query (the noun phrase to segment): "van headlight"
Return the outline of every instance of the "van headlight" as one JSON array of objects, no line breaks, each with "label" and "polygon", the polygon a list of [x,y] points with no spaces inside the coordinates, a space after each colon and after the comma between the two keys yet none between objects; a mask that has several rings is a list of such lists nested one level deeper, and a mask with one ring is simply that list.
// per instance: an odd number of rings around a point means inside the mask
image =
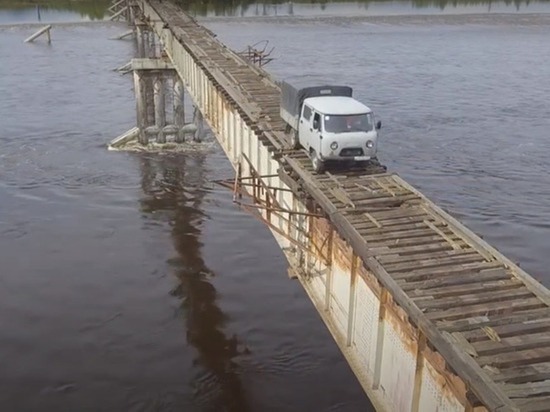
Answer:
[{"label": "van headlight", "polygon": [[333,142],[330,144],[330,148],[333,150],[339,149],[338,148],[338,144],[337,142]]},{"label": "van headlight", "polygon": [[374,142],[372,140],[368,140],[366,143],[367,148],[372,148],[374,146]]}]

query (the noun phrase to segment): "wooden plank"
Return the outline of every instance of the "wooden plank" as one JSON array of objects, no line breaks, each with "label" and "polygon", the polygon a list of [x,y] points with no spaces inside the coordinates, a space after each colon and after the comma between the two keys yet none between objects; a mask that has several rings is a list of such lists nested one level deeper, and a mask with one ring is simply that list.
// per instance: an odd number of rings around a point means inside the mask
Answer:
[{"label": "wooden plank", "polygon": [[[505,325],[496,326],[493,328],[495,333],[501,338],[505,338],[517,335],[530,334],[546,331],[550,331],[550,318],[548,319],[542,318],[524,322]],[[489,339],[486,332],[482,330],[472,330],[474,331],[465,332],[464,334],[470,342],[475,342]]]},{"label": "wooden plank", "polygon": [[377,208],[383,206],[387,207],[391,206],[394,207],[398,207],[402,205],[406,202],[417,201],[421,199],[415,195],[405,195],[403,196],[374,198],[365,200],[360,200],[353,198],[351,199],[354,203],[357,210],[369,212],[373,208]]},{"label": "wooden plank", "polygon": [[380,221],[392,220],[397,218],[410,217],[426,217],[426,213],[417,206],[407,207],[402,206],[398,208],[394,208],[386,210],[378,211],[373,212],[373,216]]},{"label": "wooden plank", "polygon": [[448,308],[461,307],[465,306],[498,301],[506,301],[514,299],[520,299],[530,297],[534,297],[533,293],[522,285],[513,289],[509,289],[502,291],[491,291],[484,293],[473,294],[461,297],[459,296],[454,296],[438,299],[434,299],[429,301],[425,300],[418,301],[417,303],[421,309],[431,310]]},{"label": "wooden plank", "polygon": [[396,264],[412,262],[416,262],[422,260],[434,260],[446,258],[452,255],[453,250],[446,242],[445,244],[433,245],[432,249],[422,253],[423,251],[417,249],[416,253],[411,252],[407,254],[395,254],[391,248],[390,248],[388,253],[384,255],[377,255],[377,259],[384,265]]},{"label": "wooden plank", "polygon": [[420,237],[433,236],[434,232],[430,229],[426,228],[426,229],[405,230],[405,231],[392,232],[385,234],[374,234],[370,233],[366,235],[362,235],[362,237],[367,243],[371,241],[375,242],[378,241],[383,241],[401,239],[406,239]]},{"label": "wooden plank", "polygon": [[518,288],[519,286],[523,286],[523,283],[517,279],[513,278],[512,279],[500,280],[490,282],[476,283],[432,289],[422,290],[415,290],[407,292],[409,295],[417,304],[422,301],[429,302],[436,302],[440,299],[451,298],[455,299],[470,295],[487,291],[500,292]]},{"label": "wooden plank", "polygon": [[[415,224],[420,226],[418,227],[425,227],[422,225],[418,225],[425,222],[425,217],[421,216],[411,216],[409,217],[387,219],[383,221],[376,221],[380,224],[378,225],[370,220],[354,221],[353,223],[355,228],[361,233],[363,229],[376,228],[376,227],[380,228],[382,227],[387,228],[393,226],[397,226],[411,224]],[[366,212],[363,214],[366,218],[369,214],[372,218],[372,214]]]},{"label": "wooden plank", "polygon": [[411,262],[385,265],[387,271],[391,273],[395,273],[422,268],[434,268],[444,266],[459,265],[463,264],[483,261],[483,257],[475,252],[467,251],[453,251],[449,251],[450,256],[446,258],[441,258],[433,260],[422,260]]},{"label": "wooden plank", "polygon": [[522,399],[516,399],[515,402],[522,412],[548,412],[550,403],[550,396],[539,397]]},{"label": "wooden plank", "polygon": [[538,348],[536,347],[550,346],[550,334],[548,330],[541,333],[517,336],[507,338],[503,338],[499,341],[493,341],[493,340],[478,342],[472,342],[472,344],[480,355],[485,356],[520,350],[533,349]]},{"label": "wooden plank", "polygon": [[375,219],[370,213],[366,212],[363,215],[373,223],[376,227],[381,228],[382,226],[382,224]]},{"label": "wooden plank", "polygon": [[441,321],[437,323],[438,329],[451,332],[457,331],[464,332],[464,331],[475,330],[487,326],[493,327],[497,326],[530,321],[543,318],[550,318],[550,308],[545,307],[539,309],[522,311],[504,316],[485,316],[463,320],[453,321]]},{"label": "wooden plank", "polygon": [[445,250],[451,253],[452,249],[447,243],[431,243],[433,244],[415,245],[404,245],[377,247],[369,248],[369,253],[371,256],[392,255],[411,256],[417,260],[427,260],[421,257],[428,254],[431,252],[436,252]]},{"label": "wooden plank", "polygon": [[495,382],[505,382],[518,384],[530,382],[533,382],[550,379],[550,362],[546,362],[542,363],[538,363],[526,366],[520,366],[518,367],[500,370],[496,370],[496,372],[492,372],[493,376],[492,377]]},{"label": "wooden plank", "polygon": [[[546,380],[538,382],[532,382],[521,384],[513,384],[505,383],[501,384],[501,386],[505,394],[506,394],[511,398],[524,398],[543,395],[550,396],[550,380]],[[547,405],[550,410],[550,403]]]},{"label": "wooden plank", "polygon": [[427,237],[413,238],[401,239],[385,240],[387,241],[381,240],[380,242],[370,241],[369,244],[372,248],[385,247],[405,246],[409,246],[427,244],[432,244],[441,241],[441,238],[438,236],[425,236]]},{"label": "wooden plank", "polygon": [[463,285],[470,283],[476,283],[489,281],[509,279],[509,275],[503,270],[498,268],[496,269],[491,269],[482,271],[478,273],[467,274],[456,277],[446,277],[415,282],[399,283],[404,291],[407,291],[419,289],[430,289],[448,286]]},{"label": "wooden plank", "polygon": [[516,309],[536,309],[545,305],[536,297],[532,298],[488,303],[472,305],[440,311],[430,312],[426,313],[427,318],[434,321],[441,320],[453,320],[474,317],[474,316],[483,315],[487,316],[500,313],[509,313]]},{"label": "wooden plank", "polygon": [[447,332],[443,332],[443,335],[448,338],[448,340],[452,342],[463,350],[464,352],[473,357],[478,357],[478,354],[475,349],[463,336],[463,335],[457,332],[451,334]]},{"label": "wooden plank", "polygon": [[[461,275],[477,273],[483,270],[494,269],[499,268],[504,269],[499,263],[491,262],[475,262],[456,266],[441,268],[431,268],[415,270],[394,274],[393,277],[396,280],[405,280],[409,282],[419,281],[441,276],[461,276]],[[425,292],[419,291],[421,295],[426,295],[428,294],[435,297],[439,295],[438,293],[432,294],[433,291]],[[473,286],[471,284],[463,286],[467,289],[465,293],[471,292],[471,290],[467,290]],[[483,287],[483,283],[476,288]],[[452,293],[450,295],[460,294],[458,293]]]},{"label": "wooden plank", "polygon": [[501,369],[539,363],[550,361],[550,346],[540,348],[523,350],[521,351],[516,351],[512,353],[506,353],[495,355],[485,356],[481,356],[476,360],[481,366],[488,365]]},{"label": "wooden plank", "polygon": [[335,188],[329,188],[329,190],[334,196],[338,200],[345,205],[348,205],[352,207],[356,207],[352,201],[344,190],[338,187],[333,187]]},{"label": "wooden plank", "polygon": [[451,244],[454,249],[460,249],[460,247],[451,237],[447,235],[435,225],[430,221],[426,218],[423,222],[443,238],[450,244]]}]

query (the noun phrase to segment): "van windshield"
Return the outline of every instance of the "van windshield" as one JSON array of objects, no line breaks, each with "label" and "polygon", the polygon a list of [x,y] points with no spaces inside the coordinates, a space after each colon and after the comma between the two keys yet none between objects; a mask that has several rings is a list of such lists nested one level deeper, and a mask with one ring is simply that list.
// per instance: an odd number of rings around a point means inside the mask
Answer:
[{"label": "van windshield", "polygon": [[325,131],[333,133],[355,132],[362,131],[370,131],[374,129],[374,122],[372,113],[365,113],[367,114],[349,115],[324,115],[324,127]]}]

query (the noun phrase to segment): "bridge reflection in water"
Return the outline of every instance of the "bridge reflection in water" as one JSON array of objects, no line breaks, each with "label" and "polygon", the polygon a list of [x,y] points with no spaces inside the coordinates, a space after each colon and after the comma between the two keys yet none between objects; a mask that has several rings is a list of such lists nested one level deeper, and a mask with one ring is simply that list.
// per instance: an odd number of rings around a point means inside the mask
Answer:
[{"label": "bridge reflection in water", "polygon": [[204,187],[206,154],[195,153],[191,155],[167,156],[144,155],[140,157],[141,184],[144,196],[140,203],[142,211],[159,219],[170,222],[174,248],[178,255],[169,262],[178,283],[169,293],[180,300],[181,315],[184,319],[186,342],[196,350],[197,354],[193,364],[200,369],[189,384],[194,387],[194,403],[202,410],[249,411],[251,409],[245,395],[244,387],[239,374],[239,367],[234,358],[240,355],[242,346],[236,336],[227,336],[224,330],[226,318],[217,301],[218,293],[210,280],[214,274],[207,266],[202,256],[201,228],[206,214],[200,208],[207,192]]}]

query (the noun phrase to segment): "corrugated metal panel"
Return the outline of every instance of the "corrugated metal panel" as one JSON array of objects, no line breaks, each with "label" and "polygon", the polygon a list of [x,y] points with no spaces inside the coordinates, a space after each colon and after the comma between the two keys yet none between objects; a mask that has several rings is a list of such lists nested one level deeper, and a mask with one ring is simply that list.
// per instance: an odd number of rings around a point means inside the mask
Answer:
[{"label": "corrugated metal panel", "polygon": [[370,372],[374,371],[375,354],[376,336],[377,332],[380,302],[373,292],[368,287],[362,278],[358,278],[356,282],[355,317],[355,325],[353,343],[364,367],[366,367]]},{"label": "corrugated metal panel", "polygon": [[407,412],[411,410],[415,375],[416,361],[415,356],[403,341],[405,337],[386,319],[384,329],[382,364],[380,384],[384,391],[384,395],[391,404],[394,411]]}]

